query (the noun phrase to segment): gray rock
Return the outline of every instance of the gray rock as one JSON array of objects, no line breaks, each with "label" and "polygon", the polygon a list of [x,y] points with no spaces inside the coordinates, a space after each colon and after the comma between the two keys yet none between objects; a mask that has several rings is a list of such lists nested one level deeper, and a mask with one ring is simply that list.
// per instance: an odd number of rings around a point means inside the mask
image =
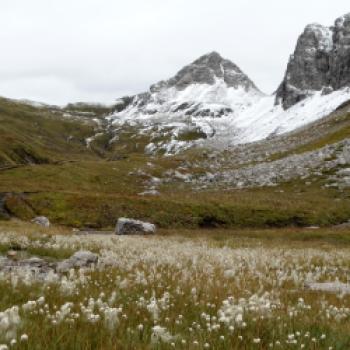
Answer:
[{"label": "gray rock", "polygon": [[50,227],[50,222],[48,218],[44,216],[39,216],[35,218],[31,221],[34,223],[44,227]]},{"label": "gray rock", "polygon": [[290,58],[284,79],[277,91],[276,98],[276,103],[282,103],[283,107],[287,109],[305,98],[315,91],[322,91],[323,95],[350,85],[350,14],[337,19],[333,27],[327,27],[317,24],[309,24],[299,38],[294,53]]},{"label": "gray rock", "polygon": [[79,251],[75,253],[68,259],[64,260],[61,262],[57,264],[57,271],[60,272],[64,272],[68,271],[73,268],[85,268],[90,267],[98,262],[98,256],[95,254],[89,251]]},{"label": "gray rock", "polygon": [[151,234],[155,233],[156,229],[155,225],[150,223],[144,222],[137,220],[125,218],[119,218],[116,227],[116,234],[120,235],[137,234]]},{"label": "gray rock", "polygon": [[17,260],[9,258],[0,257],[0,271],[9,272],[22,270],[23,271],[28,271],[32,273],[38,277],[42,277],[51,271],[54,271],[55,267],[55,264],[36,257],[21,260]]},{"label": "gray rock", "polygon": [[228,86],[237,88],[240,87],[244,87],[247,91],[251,88],[257,89],[254,83],[241,71],[239,67],[229,60],[223,58],[216,52],[212,52],[202,56],[189,65],[186,66],[182,69],[172,78],[166,81],[162,81],[156,84],[151,87],[151,92],[157,92],[164,88],[175,87],[179,90],[182,90],[192,84],[207,84],[211,85],[215,84],[216,78],[223,78]]}]

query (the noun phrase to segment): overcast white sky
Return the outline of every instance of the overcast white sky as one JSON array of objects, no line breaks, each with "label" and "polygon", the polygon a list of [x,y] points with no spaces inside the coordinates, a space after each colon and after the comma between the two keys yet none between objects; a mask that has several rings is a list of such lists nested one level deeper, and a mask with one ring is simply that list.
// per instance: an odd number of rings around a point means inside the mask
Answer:
[{"label": "overcast white sky", "polygon": [[307,23],[317,22],[331,26],[336,18],[350,11],[349,0],[296,0],[290,1],[276,0],[43,0],[0,0],[0,95],[13,98],[23,98],[50,103],[61,104],[73,101],[110,102],[119,97],[145,91],[153,83],[171,77],[181,68],[203,54],[215,50],[239,65],[262,90],[270,93],[274,91],[282,79],[288,58],[294,48],[298,36]]}]

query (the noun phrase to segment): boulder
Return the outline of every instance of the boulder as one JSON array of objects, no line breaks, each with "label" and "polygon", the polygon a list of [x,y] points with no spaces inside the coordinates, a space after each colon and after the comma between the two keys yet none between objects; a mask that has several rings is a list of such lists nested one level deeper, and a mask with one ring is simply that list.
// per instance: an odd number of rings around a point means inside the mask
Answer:
[{"label": "boulder", "polygon": [[15,259],[17,256],[17,252],[14,250],[11,250],[7,251],[7,257],[10,259]]},{"label": "boulder", "polygon": [[89,267],[97,263],[98,261],[98,256],[95,254],[89,251],[79,251],[75,253],[68,259],[64,260],[61,262],[57,264],[57,271],[60,272],[64,272],[68,271],[73,268],[80,268]]},{"label": "boulder", "polygon": [[44,216],[39,216],[32,219],[32,222],[38,225],[45,227],[50,227],[50,222],[48,218]]},{"label": "boulder", "polygon": [[116,227],[116,234],[120,235],[137,234],[151,234],[155,233],[157,227],[153,224],[132,219],[124,218],[119,218]]}]

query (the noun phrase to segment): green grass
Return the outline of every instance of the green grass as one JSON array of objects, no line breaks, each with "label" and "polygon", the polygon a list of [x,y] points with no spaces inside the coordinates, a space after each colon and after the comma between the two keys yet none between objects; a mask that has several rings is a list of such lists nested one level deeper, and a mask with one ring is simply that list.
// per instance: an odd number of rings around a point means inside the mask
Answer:
[{"label": "green grass", "polygon": [[[78,162],[59,165],[44,165],[27,167],[0,172],[0,192],[14,192],[13,196],[8,196],[6,203],[7,210],[17,217],[27,220],[36,215],[46,215],[56,224],[78,227],[113,228],[118,217],[125,216],[151,221],[163,228],[176,227],[201,228],[230,227],[274,227],[318,225],[327,226],[347,221],[350,216],[350,204],[349,191],[341,192],[331,188],[322,188],[322,181],[314,182],[308,186],[298,180],[272,188],[265,188],[225,191],[221,189],[193,194],[190,188],[181,186],[177,183],[168,184],[161,188],[161,196],[144,197],[137,194],[144,189],[143,184],[149,178],[144,175],[130,175],[134,170],[143,165],[147,158],[136,155],[119,161]],[[176,162],[169,159],[167,162],[156,163],[153,173],[160,173],[172,166],[176,166]]]},{"label": "green grass", "polygon": [[59,110],[51,109],[47,107],[38,108],[18,102],[0,98],[0,166],[7,166],[19,164],[38,163],[44,163],[72,159],[80,159],[84,158],[91,159],[97,158],[95,154],[85,147],[85,139],[94,134],[94,129],[93,124],[65,118],[62,116],[63,112]]}]

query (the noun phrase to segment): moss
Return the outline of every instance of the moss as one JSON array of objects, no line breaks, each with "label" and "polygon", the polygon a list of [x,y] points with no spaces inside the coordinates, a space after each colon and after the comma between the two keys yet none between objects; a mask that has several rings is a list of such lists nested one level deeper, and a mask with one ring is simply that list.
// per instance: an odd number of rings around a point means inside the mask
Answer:
[{"label": "moss", "polygon": [[197,130],[191,130],[185,131],[179,134],[177,138],[180,141],[185,141],[189,142],[190,141],[194,141],[200,139],[205,139],[207,138],[207,134],[206,134],[202,131],[199,129]]}]

